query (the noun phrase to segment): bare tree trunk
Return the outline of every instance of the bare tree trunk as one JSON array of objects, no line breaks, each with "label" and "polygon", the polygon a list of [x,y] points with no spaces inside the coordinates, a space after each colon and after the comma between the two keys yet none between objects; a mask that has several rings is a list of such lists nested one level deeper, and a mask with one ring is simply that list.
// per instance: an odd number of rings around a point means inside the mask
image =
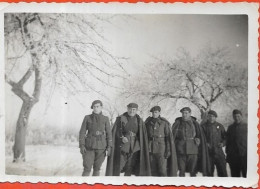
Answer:
[{"label": "bare tree trunk", "polygon": [[[6,78],[6,81],[12,86],[12,90],[17,96],[21,98],[23,102],[17,122],[16,126],[15,141],[13,148],[13,153],[14,157],[13,162],[17,162],[17,161],[21,160],[25,161],[25,150],[26,136],[26,132],[28,124],[30,114],[33,107],[39,100],[41,89],[42,79],[40,70],[38,68],[34,67],[33,69],[29,68],[28,70],[19,82],[16,83],[8,78]],[[30,77],[33,72],[34,69],[35,78],[33,95],[31,96],[28,94],[23,90],[23,86]]]},{"label": "bare tree trunk", "polygon": [[23,101],[23,103],[20,112],[17,122],[16,126],[15,141],[13,148],[13,153],[14,157],[13,162],[16,162],[20,160],[25,161],[25,150],[26,136],[26,132],[28,124],[29,117],[33,106],[34,104],[29,101]]}]

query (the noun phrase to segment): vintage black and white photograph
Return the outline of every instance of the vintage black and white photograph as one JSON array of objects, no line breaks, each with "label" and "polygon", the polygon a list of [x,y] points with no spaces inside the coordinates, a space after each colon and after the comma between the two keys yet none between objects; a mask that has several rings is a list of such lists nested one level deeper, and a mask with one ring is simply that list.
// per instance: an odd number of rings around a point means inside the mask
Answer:
[{"label": "vintage black and white photograph", "polygon": [[[200,13],[198,8],[196,13],[165,12],[157,13],[112,12],[64,11],[59,10],[46,12],[39,9],[28,9],[24,11],[8,11],[3,13],[4,38],[4,120],[5,175],[12,177],[18,176],[53,177],[80,177],[81,181],[102,177],[120,176],[124,181],[141,178],[150,182],[153,178],[158,181],[169,178],[167,184],[171,183],[170,179],[181,180],[183,184],[190,177],[197,177],[210,182],[213,178],[225,180],[235,178],[250,179],[258,178],[257,167],[249,168],[249,161],[256,166],[258,157],[256,152],[257,130],[257,98],[250,95],[250,87],[257,92],[257,83],[249,82],[249,75],[254,76],[257,66],[256,57],[249,63],[249,42],[258,36],[249,37],[250,19],[247,13]],[[255,151],[249,155],[249,139]]]}]

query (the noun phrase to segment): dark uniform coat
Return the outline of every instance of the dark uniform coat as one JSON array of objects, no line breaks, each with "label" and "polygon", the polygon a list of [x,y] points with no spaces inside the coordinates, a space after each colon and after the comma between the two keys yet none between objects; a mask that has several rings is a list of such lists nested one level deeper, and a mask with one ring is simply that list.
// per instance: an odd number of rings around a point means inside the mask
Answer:
[{"label": "dark uniform coat", "polygon": [[155,124],[152,120],[154,119],[152,117],[148,117],[145,122],[145,123],[147,130],[149,145],[149,152],[154,154],[156,153],[161,154],[164,158],[166,151],[169,151],[171,155],[168,157],[167,162],[167,175],[170,176],[177,176],[177,169],[178,171],[177,164],[177,158],[175,146],[173,139],[172,133],[170,128],[170,124],[165,118],[161,117],[159,117],[157,122]]},{"label": "dark uniform coat", "polygon": [[211,160],[211,167],[212,169],[211,176],[213,176],[214,170],[214,165],[216,165],[218,174],[218,176],[227,176],[226,165],[225,155],[221,146],[218,145],[221,143],[222,143],[224,147],[226,144],[226,133],[225,129],[223,125],[217,122],[211,123],[207,121],[202,126],[203,129],[205,134],[208,147],[209,153]]},{"label": "dark uniform coat", "polygon": [[[172,127],[173,136],[176,147],[176,150],[177,154],[197,154],[198,156],[197,168],[197,172],[202,172],[203,176],[207,176],[209,175],[211,170],[210,167],[210,163],[209,154],[208,152],[206,140],[203,130],[197,121],[195,117],[191,117],[192,124],[187,124],[187,126],[189,125],[190,127],[194,126],[195,133],[191,132],[192,133],[185,133],[185,130],[180,126],[184,124],[183,123],[182,117],[180,117],[175,120],[175,122]],[[200,142],[200,143],[199,147],[192,138],[199,138]],[[189,170],[188,166],[187,168],[187,172]],[[187,140],[187,139],[191,139],[192,140]]]},{"label": "dark uniform coat", "polygon": [[247,140],[248,128],[246,123],[234,123],[228,127],[227,134],[226,150],[227,158],[226,158],[228,163],[229,163],[231,170],[231,175],[234,177],[239,177],[240,175],[240,171],[242,171],[243,177],[246,177],[247,169]]},{"label": "dark uniform coat", "polygon": [[205,137],[206,135],[206,140],[208,144],[209,149],[209,153],[214,154],[222,154],[223,152],[222,148],[218,147],[219,143],[222,143],[224,147],[226,144],[226,132],[223,125],[217,122],[213,123],[205,122],[202,126],[203,130],[204,128]]},{"label": "dark uniform coat", "polygon": [[[131,152],[140,151],[138,159],[140,160],[138,162],[133,169],[133,173],[137,176],[150,176],[151,174],[149,159],[149,149],[148,145],[147,132],[144,123],[138,114],[137,116],[136,114],[137,121],[138,131],[136,134],[137,139],[133,144],[132,142],[122,143],[122,137],[125,136],[129,139],[129,135],[124,131],[128,121],[127,118],[127,112],[122,115],[118,117],[117,117],[116,121],[112,130],[112,134],[113,142],[111,154],[108,158],[107,162],[106,175],[107,176],[119,176],[121,171],[120,168],[120,155],[123,153],[121,152],[126,153]],[[130,141],[132,140],[127,139]]]},{"label": "dark uniform coat", "polygon": [[93,113],[90,115],[85,116],[79,133],[79,146],[80,148],[85,147],[86,151],[82,154],[83,160],[83,164],[84,170],[82,174],[82,176],[89,176],[90,173],[93,166],[93,176],[98,176],[100,173],[100,169],[104,160],[105,160],[106,150],[108,147],[112,146],[112,135],[109,121],[108,117],[105,116],[101,114],[97,114]]},{"label": "dark uniform coat", "polygon": [[109,146],[112,146],[112,135],[110,126],[109,119],[107,116],[101,115],[103,114],[98,115],[98,120],[96,117],[93,112],[93,114],[87,115],[84,118],[79,134],[79,147],[83,146],[82,145],[86,147],[86,149],[105,149]]},{"label": "dark uniform coat", "polygon": [[246,156],[247,154],[247,125],[246,123],[242,123],[238,124],[234,123],[228,127],[227,134],[227,140],[226,147],[227,159],[228,161],[239,155],[240,156]]}]

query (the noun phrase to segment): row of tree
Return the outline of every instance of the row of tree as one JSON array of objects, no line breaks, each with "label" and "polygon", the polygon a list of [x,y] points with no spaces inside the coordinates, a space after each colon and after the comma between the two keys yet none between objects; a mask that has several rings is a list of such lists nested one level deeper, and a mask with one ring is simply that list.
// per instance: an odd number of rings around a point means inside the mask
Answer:
[{"label": "row of tree", "polygon": [[201,116],[201,120],[205,120],[208,111],[216,104],[220,102],[230,107],[243,109],[247,108],[247,84],[248,80],[247,75],[247,67],[232,61],[228,48],[222,47],[213,47],[208,44],[203,48],[201,49],[197,55],[193,56],[183,48],[179,48],[175,54],[174,52],[174,57],[164,58],[153,57],[153,62],[150,66],[143,69],[141,74],[134,75],[124,86],[127,86],[123,92],[124,97],[131,99],[137,99],[141,105],[142,109],[148,109],[151,105],[158,104],[165,102],[167,104],[171,103],[176,105],[176,102],[180,100],[188,102],[188,104],[195,106],[199,111]]}]

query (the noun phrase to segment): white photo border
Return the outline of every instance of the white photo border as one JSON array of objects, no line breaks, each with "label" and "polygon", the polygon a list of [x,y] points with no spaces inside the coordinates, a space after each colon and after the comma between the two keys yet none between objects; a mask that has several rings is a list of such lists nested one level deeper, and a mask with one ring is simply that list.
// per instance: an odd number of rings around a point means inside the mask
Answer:
[{"label": "white photo border", "polygon": [[205,186],[210,187],[215,186],[234,187],[232,186],[243,187],[257,187],[259,176],[257,172],[258,156],[257,152],[258,136],[258,116],[257,118],[259,93],[257,86],[258,86],[258,15],[259,4],[255,3],[248,3],[244,2],[242,3],[138,3],[134,4],[126,3],[51,3],[0,3],[0,14],[1,34],[0,39],[1,47],[4,46],[4,13],[19,12],[63,13],[100,13],[123,14],[223,14],[227,15],[231,14],[244,14],[248,15],[248,23],[249,27],[248,38],[248,128],[248,165],[247,178],[234,178],[228,177],[224,178],[216,177],[163,177],[106,177],[102,176],[98,177],[56,177],[34,176],[27,176],[5,175],[5,116],[4,91],[5,86],[4,75],[4,48],[0,49],[0,106],[0,157],[1,161],[0,166],[0,182],[18,182],[23,183],[27,182],[34,183],[40,182],[57,183],[82,183],[93,184],[97,183],[119,185],[125,184],[130,185],[141,185],[194,186]]}]

